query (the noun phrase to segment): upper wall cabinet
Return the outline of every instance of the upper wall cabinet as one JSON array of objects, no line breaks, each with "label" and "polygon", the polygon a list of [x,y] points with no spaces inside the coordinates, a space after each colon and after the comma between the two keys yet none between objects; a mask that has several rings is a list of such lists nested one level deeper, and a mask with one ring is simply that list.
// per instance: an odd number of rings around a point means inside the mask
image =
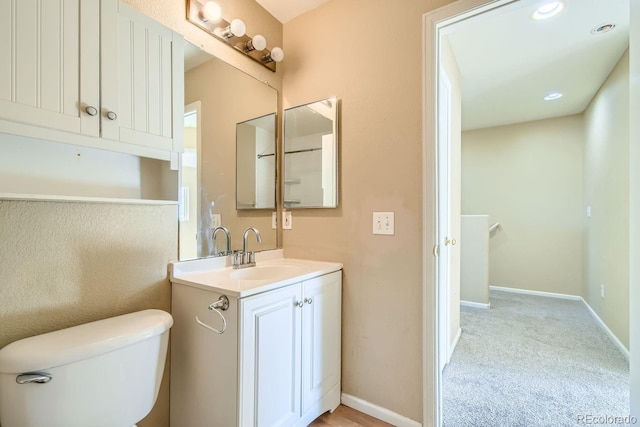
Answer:
[{"label": "upper wall cabinet", "polygon": [[183,151],[184,69],[183,40],[181,36],[121,2],[102,0],[101,66],[102,136],[108,139],[170,151]]},{"label": "upper wall cabinet", "polygon": [[0,132],[112,150],[168,160],[171,152],[182,152],[183,69],[183,37],[116,0],[62,0],[56,2],[29,0],[5,0],[0,2],[0,91]]}]

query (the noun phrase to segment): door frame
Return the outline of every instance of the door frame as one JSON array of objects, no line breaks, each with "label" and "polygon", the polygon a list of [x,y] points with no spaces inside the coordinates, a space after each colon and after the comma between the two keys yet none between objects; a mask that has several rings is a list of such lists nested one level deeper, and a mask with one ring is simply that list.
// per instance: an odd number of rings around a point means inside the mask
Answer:
[{"label": "door frame", "polygon": [[[519,0],[459,0],[453,3],[423,15],[423,68],[422,72],[423,100],[422,118],[423,138],[423,165],[422,169],[423,189],[423,290],[423,426],[442,426],[442,380],[440,369],[439,332],[440,328],[439,303],[440,291],[437,286],[438,218],[437,192],[438,188],[438,91],[440,54],[439,50],[441,31],[444,27]],[[630,119],[630,255],[630,353],[631,389],[631,414],[640,418],[640,351],[635,351],[636,346],[640,344],[640,242],[640,231],[640,192],[636,191],[640,186],[640,124]],[[640,99],[632,94],[640,94],[640,4],[630,1],[630,88],[631,94],[630,115],[640,112]]]}]

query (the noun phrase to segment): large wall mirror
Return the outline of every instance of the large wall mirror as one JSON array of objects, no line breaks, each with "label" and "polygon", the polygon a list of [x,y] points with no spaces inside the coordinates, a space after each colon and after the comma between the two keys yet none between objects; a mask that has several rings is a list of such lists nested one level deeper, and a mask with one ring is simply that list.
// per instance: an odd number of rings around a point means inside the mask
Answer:
[{"label": "large wall mirror", "polygon": [[338,206],[338,103],[337,98],[331,98],[287,109],[284,113],[284,207],[288,209],[303,208],[334,208]]},{"label": "large wall mirror", "polygon": [[[275,190],[275,115],[277,110],[277,90],[187,43],[185,49],[185,152],[183,156],[180,222],[180,249],[179,258],[183,260],[220,255],[226,252],[226,239],[223,233],[217,233],[215,241],[212,240],[212,230],[218,225],[226,227],[230,231],[232,249],[241,249],[243,230],[254,225],[262,234],[262,243],[250,241],[250,250],[257,251],[277,248],[277,234],[271,223],[271,213],[275,206],[276,195]],[[260,175],[260,200],[236,200],[236,139],[238,126],[243,123],[250,127],[254,124],[254,135],[260,132],[259,141],[246,149],[255,157],[252,173]],[[237,209],[239,202],[254,203],[262,209]],[[257,154],[274,154],[268,156],[258,172]],[[269,138],[274,147],[269,151],[265,144]],[[254,193],[256,193],[254,176]]]},{"label": "large wall mirror", "polygon": [[272,113],[265,116],[245,121],[236,125],[236,209],[268,209],[275,210],[276,144],[276,114]]}]

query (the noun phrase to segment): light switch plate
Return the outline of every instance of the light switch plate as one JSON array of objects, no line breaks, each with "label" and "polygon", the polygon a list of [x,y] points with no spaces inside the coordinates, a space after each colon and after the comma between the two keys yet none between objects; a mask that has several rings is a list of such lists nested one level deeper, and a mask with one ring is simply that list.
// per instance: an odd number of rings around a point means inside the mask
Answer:
[{"label": "light switch plate", "polygon": [[291,211],[284,211],[282,212],[283,218],[283,228],[284,230],[288,230],[292,229],[292,216]]},{"label": "light switch plate", "polygon": [[394,218],[394,212],[373,212],[373,234],[384,235],[395,235]]}]

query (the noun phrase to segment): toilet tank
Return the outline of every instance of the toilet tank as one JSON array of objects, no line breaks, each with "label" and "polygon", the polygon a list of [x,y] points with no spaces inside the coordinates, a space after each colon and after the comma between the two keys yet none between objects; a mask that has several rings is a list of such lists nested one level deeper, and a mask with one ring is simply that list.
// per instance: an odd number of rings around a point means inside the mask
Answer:
[{"label": "toilet tank", "polygon": [[[145,310],[139,312],[118,316],[16,341],[0,350],[0,426],[7,427],[126,427],[134,425],[148,414],[155,403],[163,374],[167,350],[168,331],[174,322],[170,314],[160,310]],[[30,379],[48,382],[30,382],[19,385],[18,380]],[[36,377],[23,376],[34,372]]]}]

